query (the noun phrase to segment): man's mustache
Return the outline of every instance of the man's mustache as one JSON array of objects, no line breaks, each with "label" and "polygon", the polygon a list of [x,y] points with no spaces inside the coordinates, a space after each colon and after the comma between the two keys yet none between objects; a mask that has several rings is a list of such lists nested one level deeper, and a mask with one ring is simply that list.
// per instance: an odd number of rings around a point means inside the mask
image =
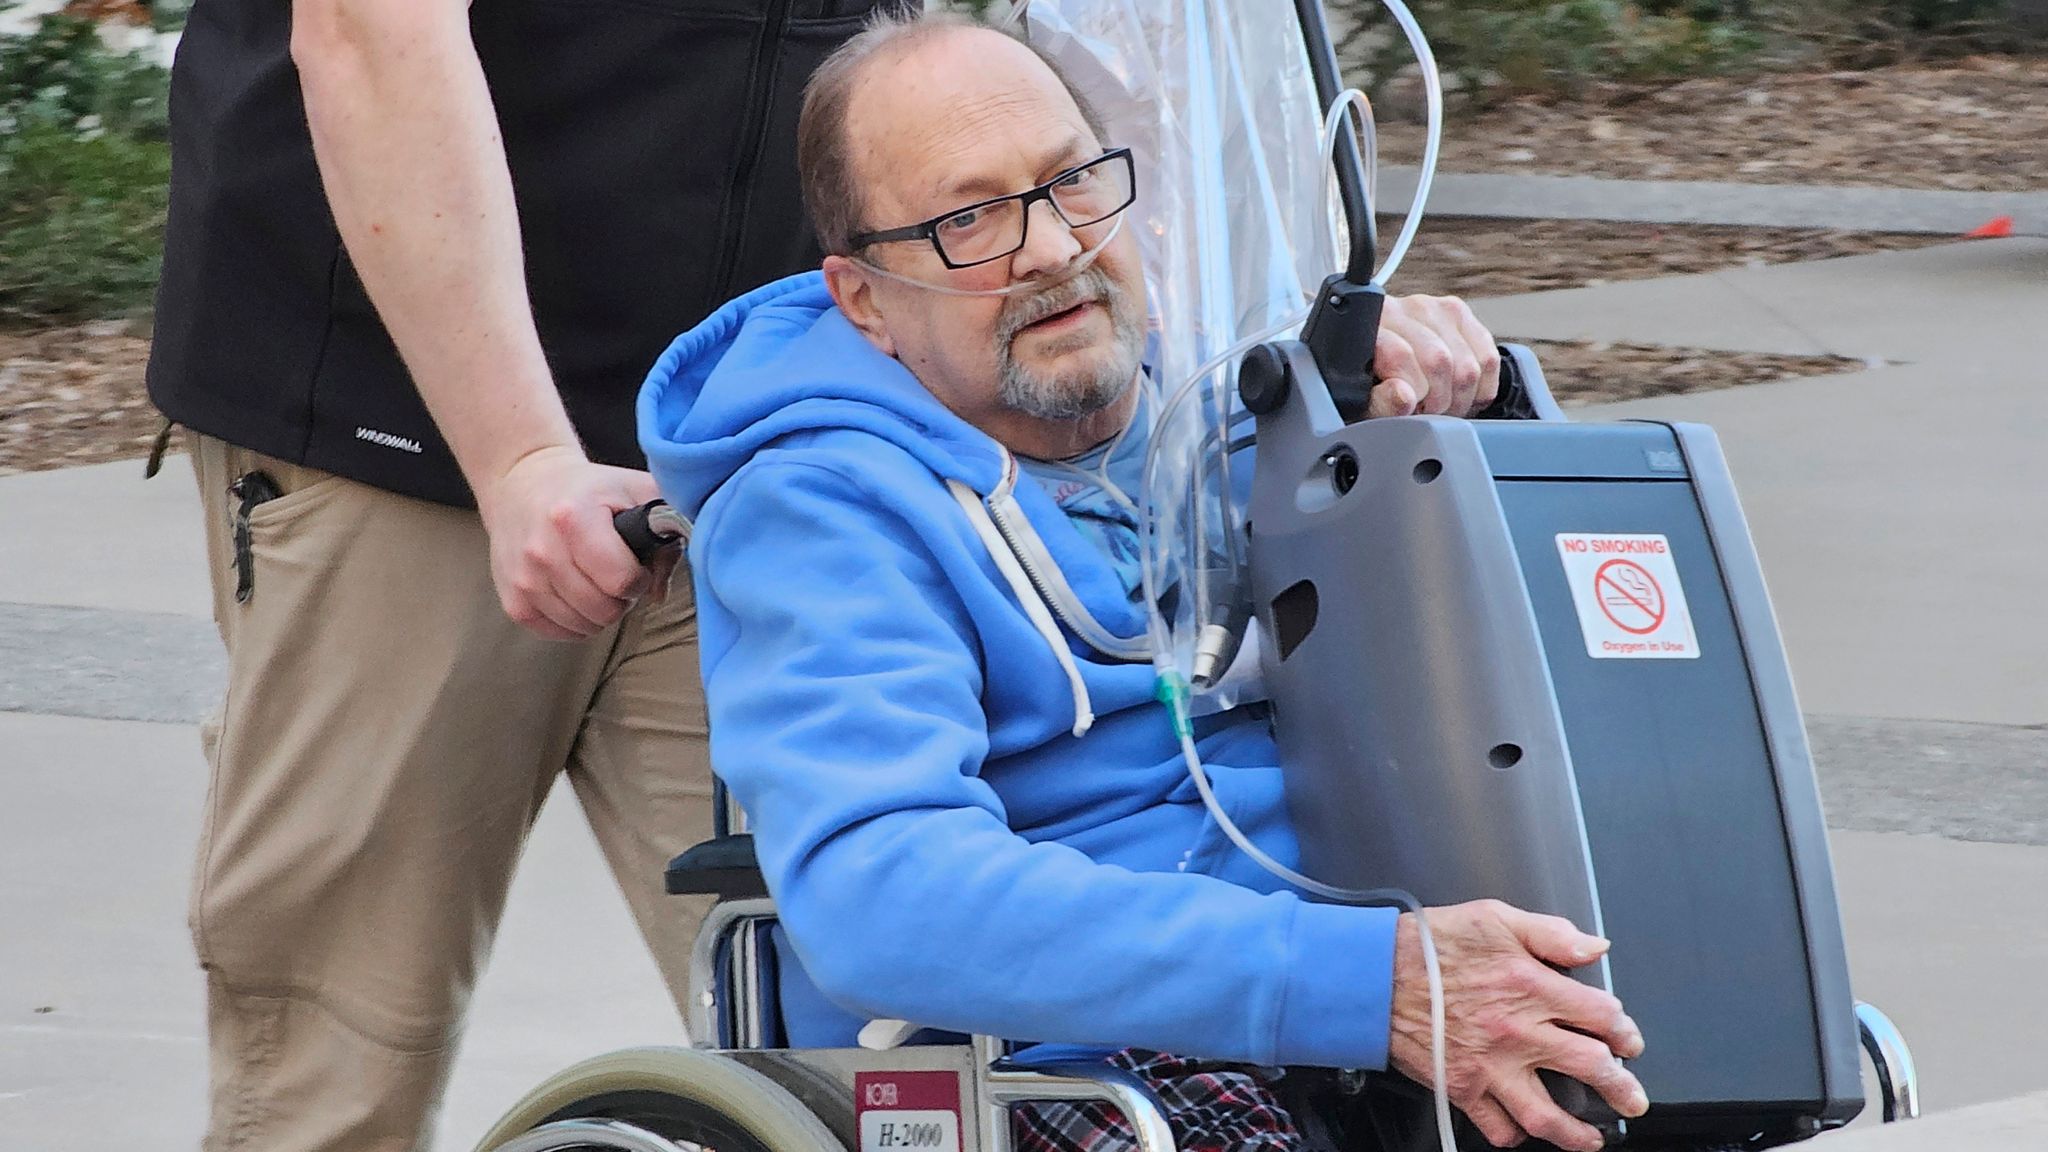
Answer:
[{"label": "man's mustache", "polygon": [[1006,341],[1029,325],[1086,303],[1104,301],[1114,305],[1115,285],[1102,270],[1091,267],[1063,282],[1028,296],[1014,297],[1006,303],[999,326],[999,337]]}]

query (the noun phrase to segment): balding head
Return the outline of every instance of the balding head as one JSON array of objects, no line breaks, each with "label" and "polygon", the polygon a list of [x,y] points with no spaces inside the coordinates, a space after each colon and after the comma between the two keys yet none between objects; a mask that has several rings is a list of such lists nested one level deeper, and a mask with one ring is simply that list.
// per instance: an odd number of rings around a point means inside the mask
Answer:
[{"label": "balding head", "polygon": [[[864,182],[859,159],[866,151],[848,128],[861,111],[862,97],[893,81],[889,73],[906,65],[913,76],[925,60],[969,65],[991,52],[1014,55],[1021,47],[1051,74],[1098,139],[1103,133],[1098,115],[1054,61],[1035,47],[964,15],[943,12],[883,13],[825,60],[808,83],[797,129],[798,163],[805,203],[821,246],[829,254],[847,254],[850,236],[873,225],[867,218]],[[936,116],[945,116],[946,91],[941,87],[930,90],[940,106],[931,110]]]},{"label": "balding head", "polygon": [[[854,39],[819,70],[803,109],[798,158],[813,219],[829,254],[822,265],[829,290],[844,317],[958,415],[1014,450],[1030,456],[1069,455],[1112,435],[1130,420],[1144,344],[1144,292],[1135,231],[1120,227],[1134,172],[1127,156],[1106,151],[1096,120],[1055,67],[1025,43],[958,16],[888,20]],[[856,246],[862,233],[884,233]]]}]

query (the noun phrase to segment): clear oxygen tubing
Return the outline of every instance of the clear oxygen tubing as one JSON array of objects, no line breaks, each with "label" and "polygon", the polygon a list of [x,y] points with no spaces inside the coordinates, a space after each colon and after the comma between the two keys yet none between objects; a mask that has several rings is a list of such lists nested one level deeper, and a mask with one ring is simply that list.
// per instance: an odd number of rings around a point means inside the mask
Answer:
[{"label": "clear oxygen tubing", "polygon": [[1232,820],[1216,798],[1194,741],[1192,723],[1187,714],[1186,690],[1176,674],[1162,672],[1161,695],[1169,710],[1189,773],[1209,813],[1233,845],[1269,873],[1309,893],[1340,903],[1363,906],[1396,906],[1411,914],[1418,932],[1430,1005],[1432,1095],[1440,1152],[1457,1152],[1447,1087],[1445,1001],[1440,963],[1430,927],[1419,899],[1401,889],[1348,889],[1324,883],[1285,866],[1255,845]]},{"label": "clear oxygen tubing", "polygon": [[[1445,1008],[1440,965],[1431,930],[1415,896],[1396,889],[1350,890],[1323,883],[1284,866],[1253,844],[1229,817],[1216,798],[1194,741],[1185,679],[1172,667],[1171,628],[1157,607],[1163,590],[1153,539],[1157,533],[1152,501],[1159,462],[1159,438],[1155,436],[1147,451],[1143,482],[1147,498],[1141,519],[1142,579],[1154,636],[1161,700],[1166,704],[1190,774],[1208,811],[1233,844],[1267,872],[1309,893],[1349,904],[1398,906],[1414,916],[1423,956],[1431,1009],[1432,1093],[1441,1152],[1456,1152],[1445,1072]],[[1402,232],[1373,281],[1383,287],[1402,261],[1418,229],[1439,156],[1442,119],[1441,83],[1434,57],[1414,17],[1402,0],[1383,0],[1406,35],[1422,69],[1429,123],[1421,175]],[[1191,372],[1157,411],[1155,427],[1167,425],[1196,388],[1254,347],[1297,328],[1309,314],[1306,306],[1284,319],[1238,341]],[[1349,90],[1327,112],[1321,150],[1324,168],[1331,164],[1338,128],[1349,105],[1361,107],[1366,140],[1368,199],[1376,181],[1376,136],[1369,103],[1357,90]],[[1031,0],[1017,0],[1001,24],[1016,25]],[[1201,467],[1190,468],[1190,495],[1199,507]],[[1324,237],[1330,266],[1336,265],[1334,232]],[[1222,453],[1230,452],[1228,419],[1218,434]],[[1328,184],[1324,188],[1325,217],[1333,219]],[[1196,605],[1197,623],[1206,618],[1207,605]],[[941,289],[952,294],[1000,295],[1008,292],[972,293]]]},{"label": "clear oxygen tubing", "polygon": [[[1401,231],[1375,276],[1374,283],[1384,287],[1404,259],[1420,226],[1438,165],[1444,116],[1442,81],[1433,52],[1418,22],[1404,0],[1381,0],[1406,37],[1419,65],[1424,88],[1427,117],[1425,146],[1414,196]],[[1368,155],[1368,186],[1376,181],[1376,146]],[[1370,124],[1370,108],[1366,105],[1366,119]],[[1348,91],[1342,99],[1349,99],[1354,93]],[[1362,93],[1356,99],[1363,102]],[[1377,143],[1369,136],[1369,143]]]},{"label": "clear oxygen tubing", "polygon": [[[1154,639],[1154,647],[1159,659],[1171,660],[1170,625],[1156,607],[1166,590],[1156,544],[1157,526],[1150,497],[1155,492],[1162,456],[1159,449],[1163,439],[1155,435],[1147,449],[1143,486],[1148,496],[1141,522],[1142,576]],[[1198,385],[1229,364],[1236,362],[1254,347],[1296,329],[1307,317],[1309,309],[1305,306],[1263,330],[1244,337],[1197,368],[1179,385],[1159,410],[1154,427],[1169,427]],[[1197,620],[1207,619],[1209,604],[1196,603]],[[1191,490],[1200,472],[1190,469],[1191,494],[1199,503],[1199,493]]]},{"label": "clear oxygen tubing", "polygon": [[[1208,360],[1187,375],[1157,412],[1155,427],[1169,426],[1198,387],[1257,346],[1297,329],[1309,316],[1309,308],[1305,305],[1266,328],[1242,338]],[[1367,129],[1369,150],[1374,144],[1370,106],[1362,92],[1352,88],[1340,96],[1325,116],[1320,151],[1325,168],[1332,162],[1339,128],[1348,105],[1361,107]],[[1141,521],[1142,571],[1148,604],[1156,606],[1164,590],[1160,582],[1149,501]],[[1163,439],[1155,436],[1148,445],[1143,484],[1147,494],[1154,490]],[[1154,606],[1151,614],[1156,652],[1169,653],[1168,633],[1172,630]],[[1206,579],[1194,581],[1197,621],[1209,619],[1211,606]],[[1191,519],[1199,524],[1202,518],[1199,490],[1190,492]],[[1332,265],[1337,260],[1334,234],[1325,237],[1324,251]],[[1204,469],[1190,468],[1190,489],[1199,485]],[[1322,190],[1326,217],[1333,206],[1328,184]],[[1221,473],[1224,492],[1229,490],[1227,469]],[[1224,460],[1228,458],[1228,443],[1222,445]],[[1198,540],[1203,534],[1198,527],[1195,535]]]},{"label": "clear oxygen tubing", "polygon": [[[1412,914],[1418,930],[1430,1003],[1432,1095],[1440,1152],[1456,1152],[1446,1073],[1445,1007],[1440,960],[1421,903],[1410,893],[1396,889],[1353,890],[1331,885],[1287,867],[1253,844],[1217,801],[1194,741],[1186,681],[1173,666],[1171,627],[1159,609],[1161,569],[1155,544],[1157,527],[1149,499],[1141,525],[1142,574],[1154,638],[1161,699],[1167,706],[1190,775],[1208,811],[1232,844],[1270,874],[1312,895],[1347,904],[1397,906]],[[1394,245],[1372,281],[1383,288],[1402,263],[1420,227],[1439,159],[1443,117],[1442,83],[1434,55],[1416,19],[1403,0],[1382,0],[1407,38],[1422,72],[1427,113],[1426,143],[1416,191]],[[1159,410],[1156,426],[1168,426],[1195,389],[1255,346],[1296,327],[1307,315],[1307,309],[1238,342],[1191,372]],[[1363,126],[1369,203],[1376,191],[1377,141],[1369,100],[1357,89],[1348,89],[1326,110],[1320,152],[1325,169],[1331,164],[1338,135],[1352,107],[1359,110]],[[1202,478],[1207,470],[1196,465],[1188,470],[1189,521],[1197,530],[1193,554],[1202,548]],[[1148,447],[1144,483],[1148,497],[1156,492],[1161,440],[1157,435]],[[1196,628],[1211,618],[1213,606],[1206,602],[1207,580],[1194,582]],[[1220,421],[1218,451],[1230,452],[1229,419]],[[1326,238],[1331,266],[1335,265],[1335,233]],[[1325,215],[1330,217],[1329,185],[1324,184]],[[1203,436],[1197,454],[1207,449],[1210,437]]]},{"label": "clear oxygen tubing", "polygon": [[[1420,227],[1438,163],[1443,121],[1442,84],[1433,53],[1414,16],[1402,0],[1382,0],[1408,39],[1423,75],[1427,115],[1426,144],[1416,190],[1393,248],[1378,269],[1373,282],[1383,288],[1405,258]],[[1324,169],[1333,163],[1338,136],[1351,109],[1357,109],[1363,129],[1368,201],[1376,200],[1377,136],[1370,101],[1354,87],[1341,93],[1326,111],[1318,150]],[[1309,313],[1305,307],[1281,321],[1239,341],[1194,370],[1176,387],[1158,411],[1155,426],[1169,426],[1192,391],[1227,365],[1235,362],[1252,348],[1297,327]],[[1141,533],[1144,582],[1148,603],[1156,606],[1160,592],[1149,502]],[[1155,437],[1148,448],[1144,477],[1145,490],[1152,493],[1162,439]],[[1171,630],[1154,607],[1152,614],[1155,651],[1169,653],[1168,634]],[[1194,581],[1198,622],[1209,618],[1208,580]],[[1199,491],[1190,491],[1191,521],[1199,524],[1204,517]],[[1335,235],[1324,236],[1329,265],[1337,263]],[[1333,207],[1329,184],[1323,188],[1324,215],[1329,216]],[[1189,486],[1198,486],[1204,469],[1190,468]],[[1225,492],[1229,491],[1227,465],[1221,473]],[[1227,461],[1228,442],[1219,445]]]}]

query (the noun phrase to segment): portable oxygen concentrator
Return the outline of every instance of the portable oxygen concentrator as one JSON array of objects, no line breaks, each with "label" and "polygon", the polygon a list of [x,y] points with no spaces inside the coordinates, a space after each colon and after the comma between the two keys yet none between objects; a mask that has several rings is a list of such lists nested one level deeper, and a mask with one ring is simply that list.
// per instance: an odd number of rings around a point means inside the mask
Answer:
[{"label": "portable oxygen concentrator", "polygon": [[[1261,652],[1306,872],[1333,885],[1404,888],[1429,906],[1487,897],[1560,916],[1614,941],[1609,959],[1574,974],[1618,994],[1645,1034],[1648,1051],[1631,1065],[1655,1106],[1627,1134],[1788,1140],[1847,1122],[1863,1106],[1856,1017],[1814,773],[1784,653],[1743,516],[1714,434],[1699,425],[1563,423],[1525,350],[1503,350],[1508,403],[1545,419],[1464,421],[1424,416],[1345,423],[1304,344],[1279,344],[1247,359],[1240,384],[1258,419],[1259,464],[1247,517],[1253,601],[1267,642]],[[1612,1120],[1592,1093],[1562,1078],[1550,1082],[1561,1102],[1588,1119]]]}]

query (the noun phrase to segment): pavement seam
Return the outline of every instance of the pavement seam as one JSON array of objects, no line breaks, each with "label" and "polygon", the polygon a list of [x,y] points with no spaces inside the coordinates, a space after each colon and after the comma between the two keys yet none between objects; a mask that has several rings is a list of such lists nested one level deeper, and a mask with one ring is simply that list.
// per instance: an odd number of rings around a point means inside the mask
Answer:
[{"label": "pavement seam", "polygon": [[[1996,191],[1669,180],[1618,179],[1575,174],[1438,171],[1429,204],[1439,214],[1509,219],[1572,219],[1657,224],[1760,228],[1778,227],[1913,233],[1960,236],[2000,216],[2013,217],[2015,235],[2048,235],[2048,191]],[[1412,201],[1419,170],[1406,166],[1381,166],[1379,215],[1401,215]]]},{"label": "pavement seam", "polygon": [[1705,275],[1740,297],[1790,330],[1824,350],[1824,354],[1866,361],[1874,358],[1866,354],[1847,351],[1819,335],[1793,319],[1779,307],[1770,303],[1740,283],[1731,273],[1742,269],[1709,270]]}]

